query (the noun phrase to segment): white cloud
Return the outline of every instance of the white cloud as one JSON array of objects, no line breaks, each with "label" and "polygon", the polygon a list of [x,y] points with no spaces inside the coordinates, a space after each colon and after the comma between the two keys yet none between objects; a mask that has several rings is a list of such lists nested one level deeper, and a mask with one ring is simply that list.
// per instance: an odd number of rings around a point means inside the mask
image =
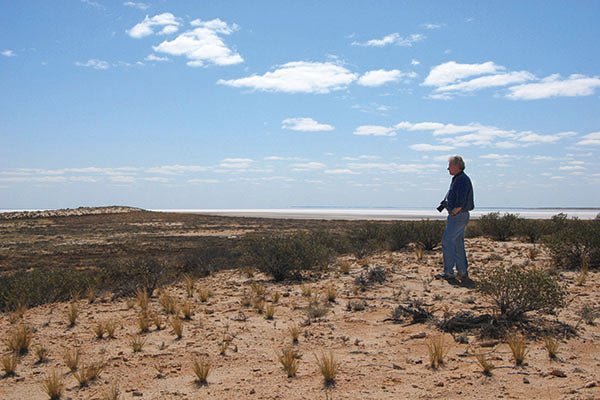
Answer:
[{"label": "white cloud", "polygon": [[209,170],[210,168],[205,166],[191,165],[167,165],[163,166],[153,167],[147,169],[145,172],[153,174],[162,174],[169,175],[190,173],[199,172],[203,172]]},{"label": "white cloud", "polygon": [[357,173],[349,169],[343,169],[339,168],[341,169],[331,169],[323,171],[327,174],[340,175],[353,175],[357,174]]},{"label": "white cloud", "polygon": [[219,165],[219,167],[229,169],[246,169],[252,166],[253,162],[253,160],[252,159],[244,158],[225,158],[227,159],[223,159]]},{"label": "white cloud", "polygon": [[215,179],[191,179],[187,181],[187,183],[194,184],[215,184],[220,182],[219,180]]},{"label": "white cloud", "polygon": [[369,71],[362,75],[358,80],[359,85],[371,87],[380,86],[390,82],[394,82],[399,80],[404,74],[399,70],[395,69],[393,70],[377,70]]},{"label": "white cloud", "polygon": [[335,129],[334,126],[327,124],[322,124],[311,118],[289,118],[282,121],[282,129],[287,129],[296,131],[307,132],[317,132],[332,131]]},{"label": "white cloud", "polygon": [[506,97],[515,100],[532,100],[549,98],[554,97],[564,97],[587,96],[594,94],[596,88],[600,86],[600,77],[590,77],[583,75],[575,74],[571,75],[566,79],[561,79],[560,75],[554,74],[544,79],[540,82],[514,86],[509,88],[510,92]]},{"label": "white cloud", "polygon": [[326,165],[322,163],[316,162],[309,162],[305,163],[296,163],[291,165],[293,171],[301,171],[318,170],[326,168]]},{"label": "white cloud", "polygon": [[412,150],[419,151],[448,151],[453,149],[455,147],[451,146],[443,145],[420,144],[414,144],[409,146]]},{"label": "white cloud", "polygon": [[121,184],[127,184],[134,183],[136,179],[135,177],[126,175],[117,175],[113,176],[110,176],[110,181],[114,183]]},{"label": "white cloud", "polygon": [[347,166],[353,170],[381,171],[392,173],[412,173],[423,172],[436,169],[440,166],[432,164],[409,164],[387,163],[351,163]]},{"label": "white cloud", "polygon": [[146,16],[144,20],[136,25],[127,32],[130,37],[138,39],[155,34],[155,27],[162,27],[157,34],[170,34],[176,32],[180,24],[172,13],[163,13],[152,17]]},{"label": "white cloud", "polygon": [[167,178],[163,177],[148,177],[143,179],[144,181],[160,183],[168,183],[171,181]]},{"label": "white cloud", "polygon": [[167,57],[161,57],[154,54],[150,54],[144,58],[145,61],[162,62],[167,61],[170,59]]},{"label": "white cloud", "polygon": [[476,78],[471,80],[450,85],[443,86],[436,89],[436,91],[441,92],[461,91],[468,92],[494,87],[506,86],[531,80],[536,77],[527,71],[518,71],[516,72],[512,72],[485,76]]},{"label": "white cloud", "polygon": [[451,61],[433,67],[423,83],[426,86],[434,86],[441,87],[458,81],[471,76],[487,74],[492,74],[505,69],[505,68],[490,61],[480,64],[462,64]]},{"label": "white cloud", "polygon": [[541,135],[536,133],[524,132],[516,139],[521,142],[534,143],[554,143],[560,140],[562,136],[560,134],[550,135]]},{"label": "white cloud", "polygon": [[594,132],[586,135],[578,142],[577,141],[577,145],[586,146],[600,146],[600,132]]},{"label": "white cloud", "polygon": [[416,66],[416,65],[420,65],[420,61],[416,59],[412,59],[411,61],[411,65]]},{"label": "white cloud", "polygon": [[438,24],[428,23],[424,23],[426,24],[421,24],[422,27],[426,29],[433,30],[434,30],[440,29],[446,25],[443,24]]},{"label": "white cloud", "polygon": [[432,131],[433,135],[442,135],[462,133],[475,132],[489,127],[478,124],[459,125],[434,122],[429,122],[413,123],[405,121],[396,124],[395,128],[410,131]]},{"label": "white cloud", "polygon": [[561,166],[560,165],[559,170],[564,171],[578,171],[585,170],[586,168],[580,165],[564,165],[566,166]]},{"label": "white cloud", "polygon": [[16,57],[16,53],[12,50],[10,49],[6,49],[1,52],[0,53],[2,56],[9,57]]},{"label": "white cloud", "polygon": [[109,63],[105,61],[97,59],[89,59],[88,61],[84,62],[76,62],[75,65],[81,67],[87,67],[92,68],[98,70],[105,70],[109,68]]},{"label": "white cloud", "polygon": [[135,8],[142,10],[145,10],[149,8],[151,6],[147,5],[149,4],[138,2],[127,1],[123,3],[123,5],[128,7]]},{"label": "white cloud", "polygon": [[381,47],[394,44],[395,45],[406,47],[411,47],[413,44],[423,40],[427,37],[421,34],[412,34],[406,37],[402,37],[397,33],[392,33],[380,39],[373,39],[366,42],[353,42],[352,45],[358,46]]},{"label": "white cloud", "polygon": [[503,154],[490,153],[492,154],[481,155],[480,158],[485,159],[487,159],[499,161],[505,161],[516,158],[516,156]]},{"label": "white cloud", "polygon": [[329,62],[324,63],[299,61],[286,63],[272,72],[268,72],[263,75],[255,75],[243,78],[231,80],[218,80],[218,84],[241,88],[249,88],[257,90],[293,93],[328,93],[333,90],[338,90],[346,88],[349,84],[356,80],[358,76],[342,66]]},{"label": "white cloud", "polygon": [[396,136],[396,133],[394,129],[389,127],[374,125],[364,125],[356,128],[353,134],[360,136]]},{"label": "white cloud", "polygon": [[188,60],[187,65],[193,67],[199,67],[209,63],[217,65],[231,65],[243,62],[243,58],[237,53],[233,51],[227,46],[219,35],[228,35],[234,32],[238,29],[237,24],[230,25],[219,19],[215,19],[208,21],[193,20],[191,24],[197,28],[190,31],[184,32],[171,41],[164,41],[157,46],[153,46],[153,51],[169,54],[175,56],[185,56]]}]

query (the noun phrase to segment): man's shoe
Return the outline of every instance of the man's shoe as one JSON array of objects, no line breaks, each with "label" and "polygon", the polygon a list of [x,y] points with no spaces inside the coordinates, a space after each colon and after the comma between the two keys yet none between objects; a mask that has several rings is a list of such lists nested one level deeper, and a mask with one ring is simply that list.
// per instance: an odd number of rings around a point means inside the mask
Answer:
[{"label": "man's shoe", "polygon": [[443,274],[437,274],[433,277],[436,279],[441,280],[455,279],[454,275],[448,275],[441,273]]}]

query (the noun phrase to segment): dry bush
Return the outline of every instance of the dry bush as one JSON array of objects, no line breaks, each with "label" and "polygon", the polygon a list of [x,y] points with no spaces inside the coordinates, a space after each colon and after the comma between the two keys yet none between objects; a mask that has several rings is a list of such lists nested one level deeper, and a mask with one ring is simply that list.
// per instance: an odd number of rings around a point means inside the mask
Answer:
[{"label": "dry bush", "polygon": [[444,335],[438,335],[431,337],[427,344],[428,348],[429,355],[430,365],[433,369],[437,369],[444,364],[444,359],[449,350],[449,344],[445,340]]},{"label": "dry bush", "polygon": [[104,335],[105,331],[105,323],[104,321],[100,321],[96,323],[93,328],[95,335],[97,339],[102,339]]},{"label": "dry bush", "polygon": [[146,339],[138,335],[131,338],[129,343],[134,353],[141,352],[146,342]]},{"label": "dry bush", "polygon": [[487,358],[485,354],[481,353],[482,354],[476,354],[476,359],[478,363],[482,369],[482,373],[487,376],[491,376],[492,374],[492,370],[495,369],[495,365]]},{"label": "dry bush", "polygon": [[14,353],[10,353],[3,356],[2,355],[1,361],[2,369],[7,377],[16,375],[16,368],[18,364],[19,360],[18,356]]},{"label": "dry bush", "polygon": [[156,330],[162,330],[164,327],[163,321],[161,316],[157,313],[154,312],[150,314],[150,318],[155,326],[156,328]]},{"label": "dry bush", "polygon": [[296,376],[299,364],[298,359],[298,355],[293,349],[289,348],[284,348],[278,358],[279,361],[282,365],[287,374],[287,377],[290,378]]},{"label": "dry bush", "polygon": [[581,268],[577,279],[577,284],[578,286],[582,286],[586,283],[589,271],[589,256],[587,255],[583,255],[585,256],[582,256],[581,264]]},{"label": "dry bush", "polygon": [[104,368],[103,363],[100,362],[87,365],[83,363],[81,365],[73,374],[73,375],[78,382],[80,387],[84,387],[88,386],[90,382],[95,381],[100,375]]},{"label": "dry bush", "polygon": [[581,318],[577,325],[579,325],[582,321],[589,325],[594,325],[596,318],[600,317],[600,309],[588,304],[586,304],[576,311],[577,315]]},{"label": "dry bush", "polygon": [[557,358],[559,344],[558,340],[550,336],[545,336],[544,339],[544,346],[548,353],[549,358],[553,360]]},{"label": "dry bush", "polygon": [[312,297],[313,292],[312,291],[312,287],[309,285],[302,285],[301,288],[301,292],[303,297]]},{"label": "dry bush", "polygon": [[425,250],[421,245],[416,245],[414,251],[415,257],[418,262],[422,262],[424,258]]},{"label": "dry bush", "polygon": [[54,369],[50,374],[46,376],[43,382],[43,387],[50,400],[59,400],[62,396],[65,386],[62,379],[60,374]]},{"label": "dry bush", "polygon": [[265,300],[259,297],[254,297],[252,300],[252,304],[254,309],[255,309],[258,314],[262,314],[264,313],[265,305]]},{"label": "dry bush", "polygon": [[19,304],[13,312],[9,313],[8,318],[10,324],[13,325],[23,320],[25,312],[27,311],[27,307],[23,304]]},{"label": "dry bush", "polygon": [[85,292],[85,296],[88,302],[88,304],[93,304],[96,298],[96,293],[94,288],[90,286],[90,287],[87,288]]},{"label": "dry bush", "polygon": [[258,297],[264,299],[266,296],[267,291],[265,285],[262,284],[257,282],[255,282],[251,284],[251,291],[253,295],[253,297]]},{"label": "dry bush", "polygon": [[323,377],[325,385],[328,386],[335,384],[335,382],[338,370],[338,364],[332,352],[326,354],[322,352],[320,358],[315,354],[316,362]]},{"label": "dry bush", "polygon": [[211,295],[211,291],[207,288],[203,287],[199,287],[197,291],[200,302],[204,302],[203,303],[207,302]]},{"label": "dry bush", "polygon": [[240,299],[240,304],[244,307],[250,307],[252,304],[252,298],[247,291],[248,290],[244,290]]},{"label": "dry bush", "polygon": [[341,261],[339,265],[339,270],[341,274],[347,275],[350,273],[351,265],[349,261]]},{"label": "dry bush", "polygon": [[443,221],[431,220],[422,220],[411,223],[410,226],[411,232],[409,233],[412,240],[418,244],[417,249],[421,248],[423,252],[421,252],[421,258],[416,257],[420,261],[422,260],[424,253],[424,250],[430,251],[440,244],[445,227],[445,223]]},{"label": "dry bush", "polygon": [[510,334],[507,339],[507,343],[511,351],[514,361],[517,366],[523,365],[525,358],[529,351],[527,347],[526,341],[524,336],[520,334]]},{"label": "dry bush", "polygon": [[104,392],[101,398],[101,400],[119,400],[120,396],[120,392],[118,386],[115,384],[113,384]]},{"label": "dry bush", "polygon": [[506,213],[501,216],[498,211],[481,216],[477,222],[478,227],[480,228],[483,234],[495,240],[502,241],[507,241],[510,237],[515,235],[521,219],[516,214]]},{"label": "dry bush", "polygon": [[600,268],[600,221],[596,220],[590,220],[586,221],[578,220],[555,219],[553,216],[553,220],[557,227],[556,231],[550,235],[544,236],[543,241],[555,263],[561,267],[569,269],[580,269],[582,266],[582,261],[587,259],[588,269]]},{"label": "dry bush", "polygon": [[181,307],[181,311],[185,320],[191,320],[193,315],[194,315],[194,312],[192,304],[189,302],[185,302]]},{"label": "dry bush", "polygon": [[185,274],[183,278],[184,285],[186,292],[188,298],[189,296],[189,298],[193,297],[195,286],[195,282],[194,278],[189,275]]},{"label": "dry bush", "polygon": [[539,256],[541,252],[539,248],[534,246],[529,248],[527,253],[528,257],[529,260],[534,261]]},{"label": "dry bush", "polygon": [[117,326],[117,324],[115,320],[111,319],[104,322],[104,327],[108,337],[112,339],[115,338],[115,333]]},{"label": "dry bush", "polygon": [[179,317],[175,316],[171,319],[171,326],[177,338],[177,339],[181,339],[183,335],[183,323],[182,321]]},{"label": "dry bush", "polygon": [[34,353],[36,357],[36,363],[40,364],[45,362],[48,361],[49,351],[46,347],[37,345],[34,349]]},{"label": "dry bush", "polygon": [[301,331],[300,327],[296,324],[293,324],[288,327],[288,332],[290,335],[293,344],[297,344],[298,343],[298,339],[301,332]]},{"label": "dry bush", "polygon": [[140,334],[141,333],[146,333],[149,331],[150,325],[150,318],[148,310],[142,310],[138,315],[137,321]]},{"label": "dry bush", "polygon": [[310,300],[309,304],[305,310],[307,317],[311,319],[320,318],[326,315],[328,311],[327,305],[321,303],[318,298],[314,298]]},{"label": "dry bush", "polygon": [[75,302],[71,302],[68,309],[67,313],[68,323],[69,321],[68,327],[74,327],[76,323],[77,319],[79,315],[80,309],[77,303]]},{"label": "dry bush", "polygon": [[149,297],[147,291],[143,289],[138,288],[135,293],[136,299],[139,306],[143,311],[147,311],[149,304]]},{"label": "dry bush", "polygon": [[22,323],[10,331],[9,332],[5,342],[10,351],[20,355],[26,354],[28,352],[31,341],[33,335],[31,329]]},{"label": "dry bush", "polygon": [[367,302],[363,299],[359,299],[361,300],[351,300],[347,303],[346,308],[347,311],[361,311],[365,310],[367,306]]},{"label": "dry bush", "polygon": [[275,306],[271,304],[267,304],[265,310],[265,318],[269,320],[272,320],[274,317],[275,310]]},{"label": "dry bush", "polygon": [[325,289],[325,295],[327,299],[328,302],[334,302],[336,301],[337,293],[337,289],[332,285],[328,285]]},{"label": "dry bush", "polygon": [[194,373],[196,377],[196,382],[200,385],[207,385],[207,378],[210,372],[211,368],[211,364],[209,360],[205,359],[194,359],[192,367]]},{"label": "dry bush", "polygon": [[71,350],[66,350],[63,354],[63,360],[68,369],[72,372],[74,372],[78,369],[80,357],[80,350],[78,349],[73,349]]},{"label": "dry bush", "polygon": [[177,304],[175,298],[165,291],[162,291],[161,295],[159,297],[158,301],[164,312],[168,314],[175,314],[177,310]]},{"label": "dry bush", "polygon": [[271,299],[274,304],[277,304],[279,301],[281,297],[281,293],[278,291],[276,291],[272,294]]}]

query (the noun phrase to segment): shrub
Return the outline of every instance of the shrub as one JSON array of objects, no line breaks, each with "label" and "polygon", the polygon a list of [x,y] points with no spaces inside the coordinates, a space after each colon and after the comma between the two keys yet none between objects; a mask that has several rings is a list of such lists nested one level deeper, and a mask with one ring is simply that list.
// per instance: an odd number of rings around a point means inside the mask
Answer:
[{"label": "shrub", "polygon": [[288,236],[270,237],[255,237],[248,242],[248,253],[252,262],[256,265],[259,270],[272,276],[274,280],[280,281],[287,279],[300,279],[302,276],[302,272],[317,269],[315,268],[326,266],[333,254],[332,250],[327,247],[318,241],[316,237],[306,233],[298,232]]},{"label": "shrub", "polygon": [[291,348],[284,348],[278,358],[279,361],[282,365],[287,374],[287,378],[295,377],[298,369],[298,356],[296,352]]},{"label": "shrub", "polygon": [[550,232],[552,228],[552,223],[547,220],[523,219],[519,219],[516,228],[516,234],[525,238],[530,243],[538,243],[542,237]]},{"label": "shrub", "polygon": [[338,363],[335,358],[332,352],[327,353],[329,354],[321,353],[321,357],[315,356],[317,364],[322,375],[323,376],[325,385],[328,386],[335,384],[335,381],[338,369]]},{"label": "shrub", "polygon": [[449,347],[442,335],[438,335],[431,338],[427,343],[429,355],[430,365],[433,369],[437,369],[440,365],[444,364],[444,358],[449,351]]},{"label": "shrub", "polygon": [[511,236],[515,235],[520,219],[516,214],[505,213],[502,217],[499,212],[494,212],[486,215],[482,215],[478,222],[479,227],[483,234],[495,240],[502,241],[508,240]]},{"label": "shrub", "polygon": [[420,220],[422,221],[415,222],[411,224],[412,240],[421,245],[421,247],[425,250],[431,251],[432,250],[441,243],[441,239],[445,228],[445,224],[443,221],[429,220]]},{"label": "shrub", "polygon": [[43,386],[47,395],[48,395],[50,400],[59,400],[61,397],[64,390],[64,384],[60,374],[55,370],[54,370],[44,379]]},{"label": "shrub", "polygon": [[29,349],[30,344],[32,337],[32,332],[30,328],[22,323],[9,332],[5,342],[10,351],[14,353],[19,355],[23,355],[27,353]]},{"label": "shrub", "polygon": [[133,295],[137,289],[142,289],[146,291],[149,297],[151,297],[155,289],[168,281],[166,272],[174,273],[168,266],[165,261],[157,258],[147,257],[142,258],[119,260],[113,264],[102,267],[101,281],[104,286],[109,287],[117,293],[121,295]]},{"label": "shrub", "polygon": [[194,373],[196,377],[196,382],[200,385],[207,385],[207,378],[210,372],[211,368],[211,364],[209,360],[204,359],[200,360],[194,359],[192,367]]},{"label": "shrub", "polygon": [[520,334],[512,334],[507,338],[507,342],[513,356],[516,365],[519,366],[523,364],[525,358],[528,353],[527,345],[524,336]]},{"label": "shrub", "polygon": [[551,256],[558,266],[569,269],[576,269],[581,267],[583,262],[587,262],[590,268],[600,268],[600,221],[592,220],[588,221],[574,220],[566,220],[558,219],[553,223],[561,228],[550,235],[545,236],[543,242],[549,250]]},{"label": "shrub", "polygon": [[565,306],[566,290],[559,283],[556,277],[548,272],[540,269],[525,269],[515,266],[507,267],[499,266],[483,271],[477,281],[478,290],[491,299],[492,303],[497,307],[500,315],[508,320],[515,320],[521,318],[526,312],[535,311],[550,313],[557,309]]},{"label": "shrub", "polygon": [[361,222],[363,221],[353,224],[351,229],[347,234],[347,238],[349,243],[349,247],[348,251],[352,253],[358,258],[362,258],[368,255],[384,249],[388,248],[391,231],[388,227],[380,223],[370,222]]},{"label": "shrub", "polygon": [[[414,229],[415,224],[409,224],[403,221],[399,221],[392,224],[387,230],[387,237],[379,249],[384,248],[385,242],[388,241],[389,249],[393,251],[403,250],[410,242],[413,238],[412,230]],[[426,235],[422,236],[425,237]]]}]

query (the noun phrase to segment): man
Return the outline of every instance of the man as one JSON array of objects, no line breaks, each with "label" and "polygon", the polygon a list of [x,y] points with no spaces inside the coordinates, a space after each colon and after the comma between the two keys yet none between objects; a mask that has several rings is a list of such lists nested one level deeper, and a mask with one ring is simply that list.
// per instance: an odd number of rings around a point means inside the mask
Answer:
[{"label": "man", "polygon": [[457,271],[459,280],[463,283],[469,282],[468,269],[468,263],[464,243],[464,230],[470,218],[469,211],[474,209],[473,190],[470,178],[464,172],[465,164],[461,156],[454,156],[449,158],[448,163],[448,170],[452,178],[449,190],[445,198],[440,206],[440,211],[444,205],[448,212],[447,223],[442,238],[443,262],[444,272],[436,277],[440,279],[445,279],[451,282],[456,282],[454,271],[455,266]]}]

